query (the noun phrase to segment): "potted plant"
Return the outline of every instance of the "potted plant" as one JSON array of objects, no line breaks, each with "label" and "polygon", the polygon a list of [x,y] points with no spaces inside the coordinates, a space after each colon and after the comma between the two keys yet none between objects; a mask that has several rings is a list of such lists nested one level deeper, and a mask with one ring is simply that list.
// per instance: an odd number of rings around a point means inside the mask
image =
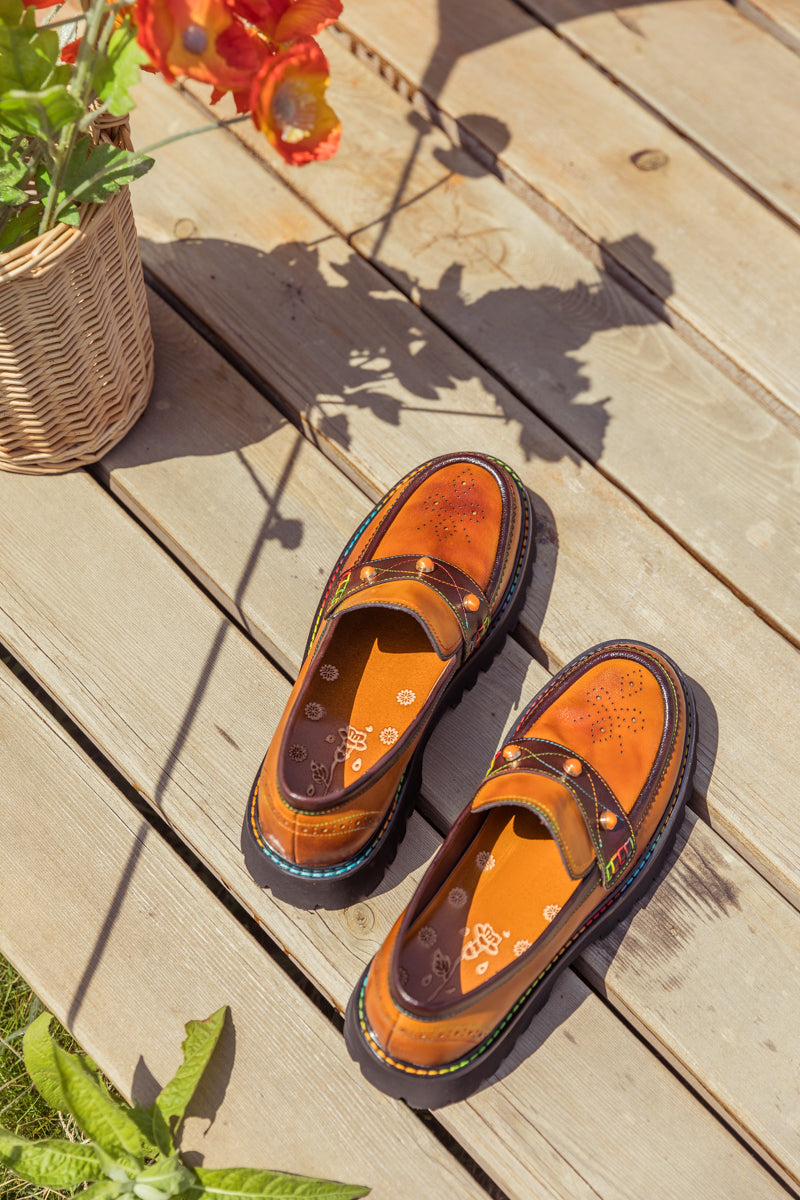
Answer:
[{"label": "potted plant", "polygon": [[98,459],[127,432],[146,406],[153,379],[153,346],[128,185],[154,165],[147,151],[133,151],[126,121],[133,104],[130,92],[142,68],[160,72],[169,83],[186,77],[212,86],[212,102],[231,92],[241,119],[251,118],[281,156],[297,165],[331,156],[339,144],[340,124],[325,98],[329,66],[314,37],[341,13],[341,0],[82,0],[82,9],[54,8],[48,0],[0,0],[0,468],[37,473],[63,471]]}]

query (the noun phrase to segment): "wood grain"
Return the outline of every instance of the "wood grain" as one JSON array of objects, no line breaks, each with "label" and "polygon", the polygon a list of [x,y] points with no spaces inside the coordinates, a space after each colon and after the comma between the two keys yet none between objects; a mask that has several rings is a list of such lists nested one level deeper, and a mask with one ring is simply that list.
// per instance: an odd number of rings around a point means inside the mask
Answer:
[{"label": "wood grain", "polygon": [[[682,334],[700,333],[708,351],[717,350],[797,415],[800,411],[796,345],[800,317],[795,282],[800,272],[800,244],[793,230],[552,33],[506,0],[400,0],[390,14],[367,0],[351,0],[340,22],[343,28],[434,104],[448,123],[461,128],[499,162],[507,178],[516,180],[535,205],[546,201],[548,216],[566,230],[571,226],[642,284],[680,324]],[[659,151],[661,170],[640,170],[635,163],[643,152]]]},{"label": "wood grain", "polygon": [[[237,848],[245,792],[280,688],[268,666],[242,634],[220,622],[211,605],[149,539],[86,475],[50,478],[0,477],[0,511],[16,513],[4,531],[0,635],[76,719],[276,939],[342,1008],[365,960],[412,887],[433,834],[420,837],[421,818],[413,822],[397,865],[406,879],[391,891],[392,878],[367,902],[343,913],[317,914],[286,910],[248,883]],[[512,1197],[549,1193],[561,1196],[674,1196],[676,1186],[715,1197],[721,1177],[733,1196],[778,1194],[772,1181],[680,1083],[571,975],[519,1045],[510,1074],[466,1103],[444,1110],[439,1117]],[[80,820],[72,817],[59,832],[64,854],[71,840],[114,867],[105,892],[90,895],[92,915],[100,925],[109,907],[119,921],[132,886],[141,880],[147,912],[156,911],[153,882],[139,875],[136,847],[111,854],[103,839],[109,821],[97,818],[79,789]],[[587,1104],[596,1111],[596,1096],[584,1086],[593,1075],[602,1081],[626,1121],[637,1125],[624,1180],[618,1179],[618,1147],[607,1141],[588,1150],[584,1127],[573,1118]],[[50,829],[45,814],[41,822],[16,822],[19,862],[41,862],[51,887],[64,888],[65,900],[56,905],[43,890],[43,909],[75,927],[68,913],[69,890],[44,855],[25,840]],[[30,907],[40,888],[29,888],[20,869],[24,900],[17,903],[19,931],[8,954],[22,969],[33,960],[39,909]],[[179,928],[186,923],[198,947],[222,918],[196,901],[171,898],[165,911]],[[21,797],[45,796],[56,769],[52,755],[31,746],[36,786],[17,780],[5,790],[17,812]],[[208,982],[198,963],[214,961],[212,981],[223,998],[239,968],[209,949],[188,957],[188,968]],[[146,941],[132,961],[129,937],[105,950],[101,961],[113,968],[119,954],[138,973],[153,953]],[[82,939],[76,952],[81,1008],[85,1012],[86,972],[95,959]],[[65,527],[87,558],[59,558],[56,546]],[[56,958],[58,984],[44,989],[47,1002],[63,1001],[65,975]],[[93,866],[84,864],[72,884],[86,905],[85,878],[94,878]],[[146,580],[156,608],[142,605],[135,580]],[[671,1162],[675,1136],[688,1144],[680,1163]],[[42,924],[42,959],[53,936]],[[670,1171],[653,1174],[653,1163],[670,1160]],[[304,1059],[292,1056],[286,1069],[297,1073]],[[68,792],[59,809],[72,814]],[[496,1116],[504,1132],[499,1141],[494,1131]],[[5,745],[14,760],[15,737]],[[302,1076],[288,1091],[307,1086]],[[135,874],[123,865],[136,860]]]},{"label": "wood grain", "polygon": [[732,0],[736,8],[752,21],[768,31],[771,35],[796,52],[800,54],[800,14],[794,0]]},{"label": "wood grain", "polygon": [[612,9],[604,0],[523,0],[524,6],[627,88],[796,225],[800,222],[800,171],[789,150],[796,137],[800,102],[800,62],[779,41],[734,10],[726,0],[694,0],[690,5],[671,3],[635,3]]},{"label": "wood grain", "polygon": [[[265,496],[276,496],[282,479],[281,513],[303,513],[303,538],[295,550],[269,545],[238,604],[253,635],[268,645],[279,640],[298,669],[306,628],[292,646],[279,631],[285,612],[303,609],[305,593],[316,592],[319,567],[306,547],[328,545],[331,563],[353,527],[344,522],[367,501],[339,476],[342,507],[314,510],[307,497],[314,487],[328,497],[335,492],[336,469],[310,447],[292,460],[294,430],[266,416],[263,447],[248,446],[246,462],[226,444],[229,408],[201,398],[203,390],[230,398],[239,412],[268,407],[226,368],[213,364],[216,357],[160,303],[153,313],[158,347],[174,346],[167,359],[159,355],[159,379],[151,412],[109,462],[115,492],[178,553],[177,535],[193,534],[182,555],[197,562],[201,545],[210,548],[202,579],[236,580],[250,558],[245,542],[206,529],[213,521],[228,529],[231,511],[225,504],[209,510],[208,497],[240,496],[234,507],[240,529],[259,532]],[[642,956],[624,941],[615,958],[609,998],[650,1032],[649,1037],[713,1103],[716,1089],[726,1098],[715,1106],[760,1148],[762,1129],[772,1130],[763,1151],[785,1171],[794,1172],[797,1146],[790,1115],[798,1104],[795,1026],[780,1005],[769,1016],[764,1039],[749,1043],[750,1013],[761,997],[765,979],[781,980],[785,970],[782,960],[770,971],[771,940],[755,983],[743,991],[734,961],[721,963],[702,931],[695,931],[692,913],[714,905],[712,882],[691,871],[679,873],[692,900],[685,919],[676,925],[673,904],[660,902],[660,891],[647,903],[652,941],[657,946],[664,930],[679,930],[686,987],[675,991],[669,980],[653,985],[642,977]],[[201,700],[200,735],[180,757],[180,771],[160,804],[177,828],[340,1007],[361,963],[369,957],[410,892],[411,878],[342,914],[321,915],[338,944],[335,951],[322,940],[314,917],[289,911],[255,890],[237,862],[236,837],[248,783],[269,734],[254,734],[249,767],[223,745],[206,747]],[[492,669],[434,732],[425,762],[423,811],[441,828],[448,827],[473,791],[508,725],[549,674],[512,642]],[[217,725],[242,740],[233,715],[225,689],[225,672],[236,671],[235,705],[241,688],[260,705],[248,682],[257,665],[228,656],[213,663],[222,674],[208,702],[217,705]],[[716,883],[717,891],[748,892],[752,872],[734,856],[714,849],[720,840],[703,826],[697,836],[708,857],[727,864]],[[722,1051],[701,1020],[686,1024],[680,1014],[687,1003],[704,1013],[709,994],[742,1046],[736,1059]],[[409,869],[415,878],[438,842],[429,828],[417,820],[389,882],[394,883]],[[85,629],[71,654],[97,671],[92,659],[96,611],[81,617],[90,600],[78,595],[69,625]],[[127,750],[119,765],[147,795],[158,796],[159,778],[148,758]],[[221,447],[218,456],[181,455],[194,412],[203,418],[203,442]],[[103,745],[116,736],[103,713],[83,704],[76,715]],[[159,681],[167,713],[193,708],[185,692]],[[123,685],[120,696],[106,702],[128,727],[138,722]],[[773,902],[771,919],[759,918],[764,927],[779,925],[787,906],[762,884]],[[225,800],[215,799],[216,827],[210,832],[203,797],[222,791]],[[74,708],[75,698],[69,683],[49,675],[49,687],[60,687],[62,702]],[[150,649],[145,645],[141,659],[124,667],[147,679]],[[725,945],[747,934],[749,914],[736,917],[746,932],[726,931]],[[773,1083],[768,1091],[753,1089],[748,1083],[767,1071]],[[114,535],[127,559],[137,560],[114,521]],[[173,635],[167,614],[161,615],[165,645]],[[793,946],[800,938],[800,917],[790,908],[794,923]],[[25,577],[24,591],[35,599],[36,579]],[[194,607],[184,600],[178,605],[183,623]],[[120,599],[114,594],[106,601],[112,614],[119,611]],[[249,470],[257,470],[260,489],[251,488]],[[779,1070],[766,1042],[779,1047]],[[85,529],[90,510],[72,524]],[[276,722],[275,705],[269,704],[267,721]],[[160,396],[172,397],[170,407],[160,407]],[[588,964],[595,985],[598,967]],[[669,1015],[656,1021],[653,1008]],[[157,730],[164,717],[150,717]],[[208,674],[198,666],[191,678]],[[113,740],[108,753],[121,754]]]},{"label": "wood grain", "polygon": [[431,1186],[464,1199],[486,1194],[408,1109],[370,1088],[348,1057],[341,1036],[222,905],[0,664],[0,763],[2,767],[3,870],[0,882],[0,948],[127,1097],[148,1105],[178,1067],[185,1023],[228,1005],[229,1013],[219,1048],[190,1110],[181,1145],[191,1163],[222,1167],[248,1165],[368,1184],[375,1200],[426,1194]]},{"label": "wood grain", "polygon": [[[441,131],[409,116],[408,105],[360,62],[329,38],[326,46],[333,78],[332,99],[346,132],[337,157],[299,172],[277,162],[264,137],[248,123],[235,132],[366,257],[580,451],[582,456],[595,464],[793,640],[800,644],[799,553],[776,551],[776,547],[800,547],[800,439],[711,366],[619,284],[592,265],[495,177],[478,171],[468,154],[454,149]],[[381,172],[365,172],[362,166],[375,151],[381,156]]]},{"label": "wood grain", "polygon": [[[716,775],[704,808],[714,828],[793,902],[800,905],[800,844],[793,784],[783,765],[786,728],[774,714],[791,714],[800,702],[800,663],[798,653],[616,489],[341,240],[315,214],[222,132],[203,139],[217,170],[200,190],[196,186],[197,152],[191,142],[177,142],[162,154],[163,169],[144,177],[134,198],[148,268],[210,327],[304,426],[329,459],[375,498],[407,470],[436,453],[482,445],[515,467],[537,500],[539,562],[523,617],[523,636],[531,650],[539,643],[552,664],[561,665],[594,643],[620,636],[635,637],[665,649],[700,686],[702,740],[698,786],[705,795],[712,766]],[[142,95],[137,113],[142,130],[176,130],[198,119],[180,97],[151,92],[152,102]],[[225,208],[233,179],[241,203]],[[176,241],[174,227],[195,230],[191,238]]]}]

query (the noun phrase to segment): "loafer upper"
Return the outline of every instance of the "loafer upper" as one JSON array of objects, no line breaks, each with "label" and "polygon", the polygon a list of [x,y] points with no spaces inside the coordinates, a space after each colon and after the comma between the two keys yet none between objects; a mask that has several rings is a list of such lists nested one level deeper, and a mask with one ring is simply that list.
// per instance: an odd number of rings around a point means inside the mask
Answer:
[{"label": "loafer upper", "polygon": [[391,817],[409,761],[456,675],[488,635],[513,591],[530,533],[527,501],[518,480],[503,464],[481,454],[444,455],[415,470],[387,494],[346,547],[329,580],[312,629],[305,658],[286,709],[269,748],[256,786],[254,818],[259,843],[288,864],[324,868],[352,862]]},{"label": "loafer upper", "polygon": [[504,746],[500,748],[473,800],[458,818],[411,901],[371,963],[358,999],[361,1034],[373,1054],[396,1070],[424,1075],[464,1068],[502,1030],[572,944],[621,899],[653,851],[679,795],[688,766],[688,709],[685,689],[671,661],[650,647],[618,642],[596,648],[561,671],[527,708]]}]

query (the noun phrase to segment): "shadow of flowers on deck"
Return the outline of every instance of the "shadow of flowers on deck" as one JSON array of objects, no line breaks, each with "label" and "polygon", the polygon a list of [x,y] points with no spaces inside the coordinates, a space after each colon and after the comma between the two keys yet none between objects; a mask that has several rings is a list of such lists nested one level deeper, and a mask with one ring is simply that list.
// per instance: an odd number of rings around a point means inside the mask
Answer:
[{"label": "shadow of flowers on deck", "polygon": [[[287,242],[270,251],[215,239],[185,239],[166,244],[142,242],[145,265],[172,300],[189,309],[193,322],[278,409],[311,430],[311,436],[360,458],[393,430],[403,430],[392,456],[400,469],[408,469],[430,453],[478,445],[514,462],[514,458],[596,462],[602,455],[610,396],[586,398],[593,386],[577,353],[596,334],[635,323],[656,324],[659,315],[642,306],[620,305],[620,285],[592,267],[587,277],[562,288],[555,283],[530,289],[515,283],[471,298],[465,277],[476,258],[492,256],[503,230],[464,232],[455,228],[438,236],[455,240],[452,259],[435,287],[421,286],[406,271],[385,267],[385,276],[334,236],[317,244]],[[213,438],[200,429],[184,428],[170,454],[209,454],[242,447],[243,430],[220,419]],[[665,288],[670,280],[644,239],[632,234],[625,246],[662,272]],[[569,439],[563,442],[537,415],[537,411]],[[175,279],[182,281],[179,296],[172,294]],[[498,432],[503,425],[514,431],[511,438]],[[602,247],[611,259],[616,246]]]}]

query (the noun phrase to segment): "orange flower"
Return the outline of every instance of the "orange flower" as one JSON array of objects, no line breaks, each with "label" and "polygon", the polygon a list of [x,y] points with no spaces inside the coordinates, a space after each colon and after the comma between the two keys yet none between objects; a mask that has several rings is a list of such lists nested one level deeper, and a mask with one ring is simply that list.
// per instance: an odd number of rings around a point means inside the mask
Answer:
[{"label": "orange flower", "polygon": [[170,82],[179,77],[186,77],[214,85],[221,90],[248,88],[261,60],[255,50],[255,40],[223,0],[138,0],[135,6],[136,19],[139,26],[138,42],[150,57],[153,64]]},{"label": "orange flower", "polygon": [[252,115],[255,125],[264,132],[269,141],[287,162],[296,165],[329,158],[335,153],[340,140],[341,126],[337,116],[324,98],[329,80],[328,63],[321,49],[312,39],[306,37],[276,56],[265,61],[254,81],[251,96]]},{"label": "orange flower", "polygon": [[342,10],[341,0],[229,0],[233,11],[254,25],[275,45],[286,45],[302,38],[313,37],[338,18]]}]

